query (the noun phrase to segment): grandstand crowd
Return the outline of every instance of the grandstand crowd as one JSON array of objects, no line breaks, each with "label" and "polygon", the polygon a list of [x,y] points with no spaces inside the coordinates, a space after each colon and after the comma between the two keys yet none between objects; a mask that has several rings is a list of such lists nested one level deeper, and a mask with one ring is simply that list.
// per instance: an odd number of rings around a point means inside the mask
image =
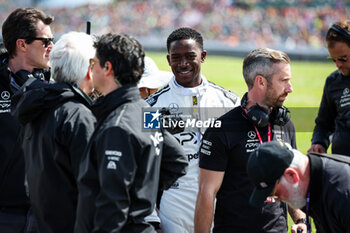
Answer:
[{"label": "grandstand crowd", "polygon": [[[66,32],[74,30],[79,31],[85,31],[86,20],[92,21],[92,34],[100,34],[108,32],[126,33],[134,36],[146,38],[153,37],[165,39],[168,34],[175,28],[183,26],[188,26],[196,29],[201,32],[206,40],[220,41],[231,47],[249,45],[253,47],[265,47],[278,48],[282,46],[289,49],[297,49],[308,48],[319,49],[324,47],[324,40],[325,34],[332,22],[344,20],[350,17],[350,4],[345,0],[330,1],[326,0],[313,1],[305,0],[291,0],[287,1],[271,0],[267,1],[253,0],[246,1],[224,0],[175,0],[171,1],[155,0],[133,1],[119,0],[107,5],[95,4],[88,4],[72,8],[48,8],[43,5],[43,1],[37,1],[38,7],[57,17],[53,27],[56,37]],[[0,25],[8,14],[17,7],[16,1],[0,0]]]}]

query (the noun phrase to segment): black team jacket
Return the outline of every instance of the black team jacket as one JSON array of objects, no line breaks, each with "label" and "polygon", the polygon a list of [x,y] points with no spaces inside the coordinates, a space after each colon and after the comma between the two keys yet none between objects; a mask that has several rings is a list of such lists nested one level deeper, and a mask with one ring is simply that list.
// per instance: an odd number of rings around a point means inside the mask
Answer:
[{"label": "black team jacket", "polygon": [[175,138],[166,131],[158,129],[143,130],[142,109],[150,106],[140,97],[138,88],[134,85],[126,85],[97,100],[93,107],[93,111],[98,121],[97,126],[88,147],[88,156],[81,166],[79,180],[79,198],[77,224],[77,232],[155,232],[153,226],[145,221],[145,217],[151,214],[155,206],[158,188],[163,189],[169,188],[176,179],[185,174],[187,163],[187,158],[182,148]]},{"label": "black team jacket", "polygon": [[74,232],[74,228],[78,195],[77,182],[76,183],[80,163],[85,155],[84,151],[93,132],[96,120],[89,108],[91,102],[88,96],[76,86],[66,83],[46,84],[34,78],[28,80],[14,96],[12,100],[14,105],[12,112],[14,116],[23,126],[23,146],[25,157],[26,173],[30,198],[34,213],[36,217],[39,232],[51,233]]},{"label": "black team jacket", "polygon": [[20,129],[20,125],[11,115],[11,107],[12,103],[11,98],[13,95],[12,89],[10,87],[10,72],[7,63],[8,58],[7,53],[2,53],[0,56],[0,209],[8,209],[17,208],[25,210],[28,209],[29,201],[25,191],[24,180],[24,160],[23,151],[21,148]]}]

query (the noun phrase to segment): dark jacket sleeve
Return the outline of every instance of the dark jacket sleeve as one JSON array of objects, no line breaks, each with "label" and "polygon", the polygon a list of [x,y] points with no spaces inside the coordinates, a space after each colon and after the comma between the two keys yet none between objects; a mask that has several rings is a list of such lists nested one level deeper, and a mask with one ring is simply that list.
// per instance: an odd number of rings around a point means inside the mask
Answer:
[{"label": "dark jacket sleeve", "polygon": [[329,91],[329,87],[331,80],[331,76],[327,78],[327,79],[324,87],[323,94],[318,114],[317,118],[315,120],[316,125],[313,132],[312,143],[313,144],[320,144],[325,147],[326,150],[329,146],[330,142],[329,137],[334,131],[336,114],[336,108],[334,104],[331,100]]},{"label": "dark jacket sleeve", "polygon": [[98,180],[100,187],[96,200],[96,211],[94,232],[120,232],[122,228],[126,223],[128,216],[129,208],[131,204],[130,190],[133,188],[135,176],[137,171],[137,160],[136,155],[140,154],[139,150],[140,146],[138,142],[132,134],[119,127],[113,127],[106,130],[99,138],[99,140],[96,152],[97,152]]},{"label": "dark jacket sleeve", "polygon": [[97,194],[99,190],[98,177],[97,173],[96,146],[95,141],[91,139],[85,153],[87,155],[82,158],[79,170],[78,183],[78,196],[77,213],[75,227],[75,233],[91,233],[93,228],[93,221],[95,214],[95,201]]},{"label": "dark jacket sleeve", "polygon": [[182,147],[173,135],[172,135],[165,129],[163,133],[164,140],[162,157],[160,174],[159,187],[160,190],[164,190],[169,189],[174,182],[180,177],[186,174],[188,164],[188,160],[186,155]]}]

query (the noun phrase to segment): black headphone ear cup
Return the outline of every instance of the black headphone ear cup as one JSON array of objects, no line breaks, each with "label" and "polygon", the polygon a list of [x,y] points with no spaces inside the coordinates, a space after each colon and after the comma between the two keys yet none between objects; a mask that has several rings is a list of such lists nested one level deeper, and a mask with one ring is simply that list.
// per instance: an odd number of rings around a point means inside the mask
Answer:
[{"label": "black headphone ear cup", "polygon": [[288,123],[289,119],[290,121],[290,116],[291,114],[289,109],[283,106],[281,106],[273,109],[270,115],[270,122],[277,125],[282,126],[283,126]]},{"label": "black headphone ear cup", "polygon": [[266,127],[269,122],[269,113],[267,109],[258,105],[254,105],[256,106],[253,106],[247,110],[247,119],[254,125],[258,127]]},{"label": "black headphone ear cup", "polygon": [[241,106],[243,109],[246,108],[248,102],[247,93],[245,93],[241,100]]}]

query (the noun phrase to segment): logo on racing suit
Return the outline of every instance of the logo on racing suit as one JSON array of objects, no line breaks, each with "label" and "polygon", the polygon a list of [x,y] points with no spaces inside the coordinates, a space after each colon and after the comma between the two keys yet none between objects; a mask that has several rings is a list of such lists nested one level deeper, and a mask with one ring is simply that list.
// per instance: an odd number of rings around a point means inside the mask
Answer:
[{"label": "logo on racing suit", "polygon": [[169,106],[169,110],[171,114],[174,114],[178,112],[179,108],[179,106],[175,103],[171,103]]},{"label": "logo on racing suit", "polygon": [[160,114],[158,109],[157,111],[147,111],[143,112],[143,128],[146,129],[159,129],[161,125],[161,123],[160,119],[161,113]]}]

